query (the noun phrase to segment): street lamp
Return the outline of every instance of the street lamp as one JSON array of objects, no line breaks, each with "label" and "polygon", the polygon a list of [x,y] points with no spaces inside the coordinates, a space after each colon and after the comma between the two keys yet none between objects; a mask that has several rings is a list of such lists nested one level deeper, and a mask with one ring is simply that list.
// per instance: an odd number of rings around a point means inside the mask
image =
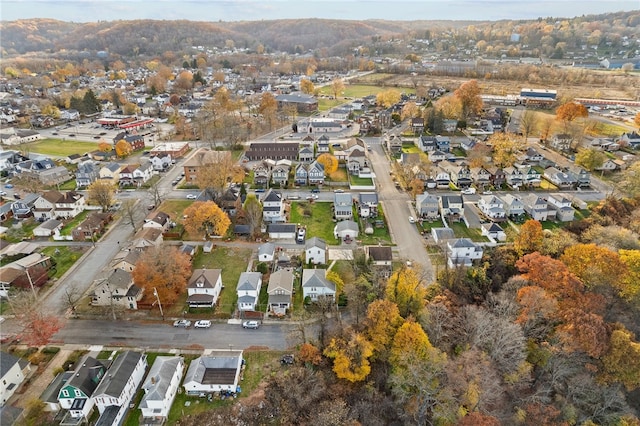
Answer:
[{"label": "street lamp", "polygon": [[156,297],[159,308],[163,322],[165,320],[164,315],[162,307],[158,293],[156,288],[154,286],[154,296]]}]

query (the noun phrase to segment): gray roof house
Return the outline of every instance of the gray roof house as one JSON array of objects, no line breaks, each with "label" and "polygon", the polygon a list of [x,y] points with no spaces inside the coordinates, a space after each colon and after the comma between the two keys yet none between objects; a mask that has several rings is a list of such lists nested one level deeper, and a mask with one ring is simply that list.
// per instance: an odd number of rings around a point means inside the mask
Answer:
[{"label": "gray roof house", "polygon": [[25,379],[25,372],[31,369],[29,362],[6,352],[0,352],[0,407],[3,407],[9,399],[20,386]]},{"label": "gray roof house", "polygon": [[439,205],[437,197],[426,192],[416,195],[416,211],[419,217],[431,221],[439,219]]},{"label": "gray roof house", "polygon": [[507,194],[502,197],[504,203],[504,207],[507,217],[512,218],[517,218],[525,214],[524,205],[520,197],[511,194]]},{"label": "gray roof house", "polygon": [[327,246],[326,242],[322,239],[317,237],[308,238],[305,244],[305,257],[306,263],[319,264],[326,264],[328,259],[327,252]]},{"label": "gray roof house", "polygon": [[353,199],[351,193],[334,193],[334,215],[336,220],[349,220],[353,218]]},{"label": "gray roof house", "polygon": [[269,282],[267,289],[268,297],[268,309],[277,314],[284,314],[289,307],[291,306],[292,300],[294,277],[292,270],[289,268],[284,268],[278,270],[270,275]]},{"label": "gray roof house", "polygon": [[243,363],[242,350],[215,350],[207,353],[207,354],[193,360],[190,364],[184,379],[183,384],[185,391],[188,395],[197,395],[201,393],[206,393],[221,392],[225,391],[234,393],[238,391],[238,386],[240,379],[241,368]]},{"label": "gray roof house", "polygon": [[455,238],[455,234],[452,228],[447,228],[439,227],[431,228],[431,234],[434,240],[434,242],[439,243]]},{"label": "gray roof house", "polygon": [[238,298],[237,306],[240,311],[247,311],[256,310],[258,304],[258,300],[262,284],[262,274],[259,272],[242,272],[238,280],[236,289]]},{"label": "gray roof house", "polygon": [[359,228],[358,224],[354,221],[350,220],[344,220],[337,223],[334,228],[334,234],[336,238],[340,239],[344,239],[348,237],[352,238],[356,238],[359,234]]},{"label": "gray roof house", "polygon": [[185,366],[184,358],[180,356],[158,356],[151,367],[146,379],[141,388],[146,392],[139,405],[144,419],[150,423],[154,421],[158,422],[166,419],[168,415],[178,390]]},{"label": "gray roof house", "polygon": [[320,298],[325,297],[335,299],[336,287],[334,283],[326,279],[326,269],[303,269],[302,282],[303,297],[305,300],[308,296],[311,301],[316,301]]},{"label": "gray roof house", "polygon": [[258,247],[258,261],[263,262],[272,262],[275,257],[275,250],[276,248],[275,244],[271,242],[266,243],[262,244]]},{"label": "gray roof house", "polygon": [[[550,219],[550,213],[547,202],[545,199],[535,194],[531,193],[523,198],[524,209],[531,218],[538,221],[545,221]],[[555,217],[555,211],[553,211],[554,215]]]},{"label": "gray roof house", "polygon": [[377,217],[378,199],[378,194],[374,192],[361,192],[358,196],[358,213],[360,217],[365,218],[373,217]]}]

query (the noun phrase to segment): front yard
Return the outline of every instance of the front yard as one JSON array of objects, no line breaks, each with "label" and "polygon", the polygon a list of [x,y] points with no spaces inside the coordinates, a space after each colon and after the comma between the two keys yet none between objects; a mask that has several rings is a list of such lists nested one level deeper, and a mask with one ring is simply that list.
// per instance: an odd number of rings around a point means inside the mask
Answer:
[{"label": "front yard", "polygon": [[332,213],[332,203],[328,202],[311,202],[302,201],[298,202],[292,202],[290,214],[290,222],[305,226],[307,230],[306,234],[307,238],[314,237],[318,237],[324,239],[327,244],[333,245],[338,243],[333,233],[335,224]]}]

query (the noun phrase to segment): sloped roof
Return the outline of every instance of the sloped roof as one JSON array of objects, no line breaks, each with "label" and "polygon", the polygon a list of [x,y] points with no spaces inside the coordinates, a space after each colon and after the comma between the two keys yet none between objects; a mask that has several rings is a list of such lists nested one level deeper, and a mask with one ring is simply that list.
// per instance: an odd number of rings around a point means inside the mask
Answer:
[{"label": "sloped roof", "polygon": [[327,246],[326,242],[322,239],[318,237],[312,237],[307,240],[305,244],[305,250],[315,247],[319,247],[320,249],[324,250],[328,247]]},{"label": "sloped roof", "polygon": [[[187,287],[189,288],[214,288],[221,274],[221,269],[195,269],[192,274],[189,280]],[[203,284],[199,287],[198,284]]]},{"label": "sloped roof", "polygon": [[115,397],[120,397],[128,381],[132,376],[138,363],[143,356],[140,352],[126,351],[118,355],[106,373],[104,377],[94,392],[95,395],[107,395]]},{"label": "sloped roof", "polygon": [[303,269],[302,280],[302,287],[323,287],[335,292],[336,288],[335,283],[332,282],[326,279],[326,270],[322,269]]},{"label": "sloped roof", "polygon": [[260,272],[242,272],[238,280],[237,289],[239,291],[257,291],[262,275]]},{"label": "sloped roof", "polygon": [[166,396],[173,377],[180,363],[185,362],[181,356],[158,356],[152,366],[142,387],[146,392],[140,404],[140,408],[148,408],[148,401],[162,401]]},{"label": "sloped roof", "polygon": [[271,293],[277,289],[280,288],[287,292],[291,294],[293,290],[293,286],[294,278],[293,272],[289,269],[280,269],[270,275],[267,293]]}]

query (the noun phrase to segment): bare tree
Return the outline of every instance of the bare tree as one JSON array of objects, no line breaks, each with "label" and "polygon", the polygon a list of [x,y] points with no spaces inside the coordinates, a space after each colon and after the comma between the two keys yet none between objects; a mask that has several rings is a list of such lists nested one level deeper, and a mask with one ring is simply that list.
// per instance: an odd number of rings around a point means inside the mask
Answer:
[{"label": "bare tree", "polygon": [[530,135],[534,133],[538,125],[538,121],[536,113],[527,109],[522,116],[520,124],[520,130],[524,136],[525,142]]},{"label": "bare tree", "polygon": [[82,294],[77,287],[73,286],[64,289],[65,299],[64,297],[65,304],[70,311],[73,318],[78,318],[77,309],[77,303],[82,299]]},{"label": "bare tree", "polygon": [[138,200],[133,200],[129,199],[124,201],[122,205],[122,213],[123,221],[127,224],[131,225],[135,234],[137,231],[137,227],[135,219],[136,208],[135,208]]}]

